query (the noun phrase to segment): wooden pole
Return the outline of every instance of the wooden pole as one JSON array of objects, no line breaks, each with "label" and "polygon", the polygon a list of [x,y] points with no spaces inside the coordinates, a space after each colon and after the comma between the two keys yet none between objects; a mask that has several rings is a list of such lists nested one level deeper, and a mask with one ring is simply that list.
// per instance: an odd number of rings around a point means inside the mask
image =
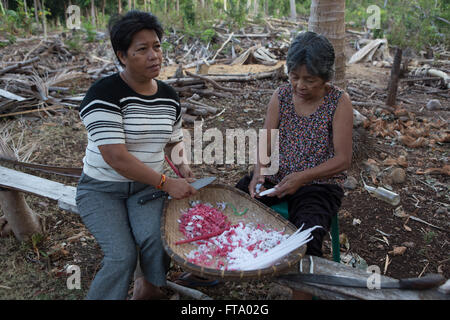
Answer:
[{"label": "wooden pole", "polygon": [[96,27],[96,23],[95,6],[95,0],[91,0],[91,14],[92,24],[95,29]]},{"label": "wooden pole", "polygon": [[390,106],[394,106],[396,103],[397,94],[399,78],[401,64],[402,58],[402,49],[400,48],[396,48],[396,51],[393,64],[391,71],[390,81],[389,82],[388,89],[388,93],[386,103],[386,105]]},{"label": "wooden pole", "polygon": [[43,20],[44,36],[45,41],[47,38],[47,24],[45,8],[45,0],[42,0],[42,5],[41,3],[42,9]]}]

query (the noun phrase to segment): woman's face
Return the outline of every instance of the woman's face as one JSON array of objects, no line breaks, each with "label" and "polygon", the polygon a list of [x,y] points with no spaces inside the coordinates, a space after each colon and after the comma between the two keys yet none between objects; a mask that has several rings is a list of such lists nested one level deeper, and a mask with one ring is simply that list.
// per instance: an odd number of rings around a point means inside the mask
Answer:
[{"label": "woman's face", "polygon": [[125,66],[126,70],[132,75],[142,79],[152,79],[158,76],[160,72],[162,64],[162,54],[161,45],[158,36],[154,30],[143,29],[135,34],[125,56],[122,52],[118,52],[118,55],[121,61]]},{"label": "woman's face", "polygon": [[305,65],[301,65],[296,68],[289,73],[289,79],[292,86],[294,95],[302,100],[314,100],[320,97],[321,94],[323,94],[323,90],[326,82],[320,77],[309,74]]}]

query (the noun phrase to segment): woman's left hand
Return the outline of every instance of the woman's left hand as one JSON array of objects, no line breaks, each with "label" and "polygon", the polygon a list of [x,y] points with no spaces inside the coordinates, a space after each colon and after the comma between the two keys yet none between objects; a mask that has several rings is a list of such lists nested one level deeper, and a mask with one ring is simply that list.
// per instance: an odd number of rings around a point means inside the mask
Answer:
[{"label": "woman's left hand", "polygon": [[276,196],[279,198],[281,198],[285,196],[294,194],[299,188],[305,184],[305,181],[304,181],[302,172],[294,172],[284,177],[281,182],[276,185],[275,188],[275,192],[267,195],[270,196]]},{"label": "woman's left hand", "polygon": [[177,167],[181,175],[190,183],[196,180],[192,171],[189,165],[187,164],[182,164]]}]

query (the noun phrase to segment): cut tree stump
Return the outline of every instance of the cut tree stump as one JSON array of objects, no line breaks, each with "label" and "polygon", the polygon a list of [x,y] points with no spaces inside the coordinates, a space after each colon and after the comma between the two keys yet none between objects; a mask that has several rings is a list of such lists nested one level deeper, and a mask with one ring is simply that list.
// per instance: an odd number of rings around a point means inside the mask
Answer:
[{"label": "cut tree stump", "polygon": [[398,89],[399,77],[401,69],[402,53],[402,49],[397,47],[396,51],[393,64],[392,66],[390,79],[388,87],[388,93],[386,103],[387,106],[394,106],[396,103],[397,93]]}]

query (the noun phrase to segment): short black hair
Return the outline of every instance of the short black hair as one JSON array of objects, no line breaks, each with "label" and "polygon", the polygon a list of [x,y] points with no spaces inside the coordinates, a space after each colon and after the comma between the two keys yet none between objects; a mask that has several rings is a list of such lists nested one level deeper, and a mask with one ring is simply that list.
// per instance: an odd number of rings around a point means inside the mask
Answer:
[{"label": "short black hair", "polygon": [[309,31],[298,34],[292,42],[287,54],[287,58],[286,61],[288,72],[290,72],[302,65],[306,66],[307,70],[311,75],[318,76],[325,81],[333,80],[334,74],[335,53],[333,46],[325,36]]},{"label": "short black hair", "polygon": [[132,10],[123,15],[116,15],[111,17],[108,24],[108,27],[110,35],[111,44],[120,64],[123,65],[117,55],[118,51],[122,51],[125,55],[131,43],[133,36],[138,32],[144,29],[154,30],[157,35],[159,40],[161,41],[164,31],[162,26],[156,16],[148,12]]}]

